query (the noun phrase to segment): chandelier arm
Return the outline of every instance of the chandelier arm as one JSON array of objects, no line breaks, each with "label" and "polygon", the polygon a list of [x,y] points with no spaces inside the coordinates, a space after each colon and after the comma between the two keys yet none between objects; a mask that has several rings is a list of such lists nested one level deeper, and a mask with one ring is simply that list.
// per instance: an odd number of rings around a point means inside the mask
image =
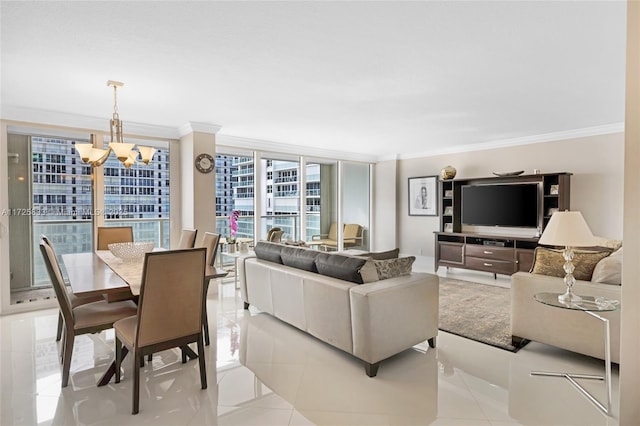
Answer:
[{"label": "chandelier arm", "polygon": [[100,158],[94,162],[92,164],[93,167],[99,167],[103,165],[105,163],[109,156],[112,151],[111,147],[108,147],[104,155]]}]

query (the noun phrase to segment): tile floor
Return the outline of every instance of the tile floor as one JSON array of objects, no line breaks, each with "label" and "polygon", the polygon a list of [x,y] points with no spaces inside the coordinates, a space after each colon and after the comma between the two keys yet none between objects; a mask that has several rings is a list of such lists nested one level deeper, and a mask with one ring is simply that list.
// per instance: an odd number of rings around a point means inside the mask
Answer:
[{"label": "tile floor", "polygon": [[[182,366],[177,350],[163,351],[144,367],[141,381],[140,414],[131,416],[131,357],[125,363],[123,381],[98,388],[94,384],[112,359],[113,331],[78,337],[74,351],[69,387],[60,389],[60,367],[55,339],[57,311],[52,309],[0,317],[0,425],[11,425],[317,425],[528,425],[616,425],[618,370],[614,368],[613,391],[614,417],[606,417],[564,379],[529,376],[531,369],[602,373],[602,362],[537,343],[531,343],[516,354],[441,332],[435,350],[421,344],[382,363],[377,378],[368,378],[360,361],[265,314],[243,310],[241,301],[232,284],[219,285],[220,295],[210,294],[208,302],[212,343],[206,350],[209,389],[200,390],[198,363],[191,361]],[[587,383],[596,395],[604,397],[604,385],[600,382]],[[464,274],[453,274],[463,280]]]}]

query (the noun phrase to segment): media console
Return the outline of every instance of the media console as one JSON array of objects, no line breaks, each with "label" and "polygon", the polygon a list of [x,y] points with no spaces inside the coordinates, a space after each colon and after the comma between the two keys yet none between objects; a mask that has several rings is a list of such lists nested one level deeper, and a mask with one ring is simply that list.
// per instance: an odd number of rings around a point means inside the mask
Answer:
[{"label": "media console", "polygon": [[538,243],[538,237],[525,237],[501,235],[498,226],[495,233],[468,232],[462,218],[462,187],[470,185],[478,185],[532,183],[539,183],[541,193],[538,201],[539,231],[543,231],[553,212],[569,209],[570,173],[558,173],[503,177],[445,180],[440,180],[440,230],[435,233],[435,269],[441,266],[477,270],[497,274],[511,275],[519,271],[529,271],[532,267],[534,251]]}]

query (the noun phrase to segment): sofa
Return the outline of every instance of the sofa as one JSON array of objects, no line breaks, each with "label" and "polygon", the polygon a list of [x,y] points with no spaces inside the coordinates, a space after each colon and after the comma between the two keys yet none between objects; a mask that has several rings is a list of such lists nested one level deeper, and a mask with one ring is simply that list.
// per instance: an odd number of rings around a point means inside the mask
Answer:
[{"label": "sofa", "polygon": [[430,346],[435,347],[438,330],[438,308],[439,278],[432,274],[411,272],[410,268],[414,258],[373,259],[381,254],[354,256],[338,253],[330,253],[304,248],[260,241],[255,248],[255,256],[244,257],[239,264],[240,289],[246,310],[251,305],[315,337],[364,361],[366,374],[370,377],[376,376],[380,362],[417,344],[428,340]]},{"label": "sofa", "polygon": [[[536,293],[545,292],[564,293],[566,289],[562,267],[563,261],[559,249],[556,254],[543,252],[544,248],[537,247],[532,272],[519,272],[511,276],[511,330],[513,343],[516,347],[525,339],[543,343],[604,360],[604,328],[602,322],[580,311],[548,306],[536,301],[534,297]],[[622,248],[613,252],[606,248],[601,251],[576,252],[577,263],[574,275],[577,279],[573,287],[574,293],[583,296],[593,296],[620,301],[621,294]],[[611,361],[619,364],[620,354],[620,309],[596,314],[608,319],[610,326]]]}]

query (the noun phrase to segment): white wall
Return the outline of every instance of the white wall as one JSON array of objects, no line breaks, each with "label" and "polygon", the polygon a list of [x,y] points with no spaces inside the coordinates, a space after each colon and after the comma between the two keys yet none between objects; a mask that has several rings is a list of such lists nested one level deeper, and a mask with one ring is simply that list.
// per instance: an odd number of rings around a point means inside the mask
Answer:
[{"label": "white wall", "polygon": [[612,134],[470,152],[401,160],[398,166],[398,179],[396,186],[398,192],[396,212],[398,224],[398,241],[402,253],[434,257],[434,232],[439,229],[439,217],[408,216],[407,205],[407,178],[417,176],[438,175],[442,168],[450,164],[457,169],[456,178],[492,177],[492,171],[501,172],[523,170],[530,175],[534,169],[540,169],[542,173],[571,172],[571,210],[581,210],[594,235],[622,239],[623,198],[624,138],[623,133]]}]

